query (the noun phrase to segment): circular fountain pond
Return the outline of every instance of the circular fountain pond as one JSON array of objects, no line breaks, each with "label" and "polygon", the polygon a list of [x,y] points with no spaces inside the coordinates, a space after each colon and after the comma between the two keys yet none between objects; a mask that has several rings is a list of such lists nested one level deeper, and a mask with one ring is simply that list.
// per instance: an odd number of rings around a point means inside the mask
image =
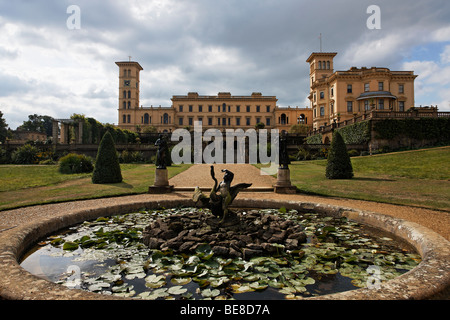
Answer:
[{"label": "circular fountain pond", "polygon": [[[422,259],[411,246],[377,229],[351,221],[344,217],[325,216],[314,212],[301,212],[283,207],[276,209],[235,209],[237,220],[245,219],[245,228],[222,225],[215,222],[208,209],[186,208],[141,210],[134,213],[103,217],[68,228],[43,239],[22,257],[21,266],[30,273],[70,288],[76,288],[108,295],[148,299],[292,299],[318,296],[362,288],[376,288],[382,283],[398,276],[416,267]],[[177,244],[175,240],[180,233],[187,237]],[[154,230],[167,221],[167,230]]]}]

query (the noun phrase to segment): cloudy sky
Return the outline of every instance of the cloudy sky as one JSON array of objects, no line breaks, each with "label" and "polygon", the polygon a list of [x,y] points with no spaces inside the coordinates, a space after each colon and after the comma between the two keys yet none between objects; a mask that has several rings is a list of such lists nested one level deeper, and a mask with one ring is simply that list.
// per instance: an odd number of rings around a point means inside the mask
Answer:
[{"label": "cloudy sky", "polygon": [[[74,113],[81,113],[105,123],[117,123],[118,89],[118,68],[114,62],[128,60],[129,55],[145,68],[141,73],[141,105],[170,107],[172,95],[184,95],[192,91],[204,95],[215,95],[223,90],[234,95],[248,95],[254,92],[277,96],[279,106],[307,106],[309,68],[306,60],[311,52],[320,50],[319,34],[322,33],[323,52],[339,52],[335,59],[335,70],[346,70],[353,66],[381,66],[396,70],[414,70],[419,76],[416,80],[416,105],[438,105],[440,111],[450,111],[450,0],[223,0],[102,0],[0,0],[0,109],[10,127],[14,129],[27,119],[29,114],[48,115],[57,118],[67,118]],[[372,16],[366,12],[370,4],[380,7],[381,29],[368,29],[367,20]],[[80,7],[80,29],[68,29],[67,20],[74,23],[72,12],[66,11],[71,4]]]}]

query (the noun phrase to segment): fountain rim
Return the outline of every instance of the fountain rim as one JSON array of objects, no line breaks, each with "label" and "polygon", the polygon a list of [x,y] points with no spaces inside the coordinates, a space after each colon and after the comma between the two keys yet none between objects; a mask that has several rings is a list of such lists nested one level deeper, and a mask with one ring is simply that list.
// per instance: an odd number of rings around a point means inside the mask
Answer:
[{"label": "fountain rim", "polygon": [[[353,221],[365,224],[386,231],[396,237],[403,239],[415,248],[422,258],[422,262],[412,270],[394,279],[381,283],[380,289],[369,289],[365,288],[314,297],[304,299],[311,300],[397,300],[412,299],[416,300],[427,299],[437,296],[448,289],[450,285],[450,242],[435,232],[416,223],[374,212],[338,206],[289,200],[249,199],[241,198],[235,200],[232,207],[247,208],[279,208],[283,206],[287,209],[295,209],[301,212],[314,212],[336,217],[346,217]],[[25,270],[19,265],[19,261],[26,252],[40,239],[62,229],[103,216],[112,216],[137,211],[142,208],[154,209],[163,207],[168,208],[180,206],[195,206],[191,199],[174,199],[172,200],[148,200],[131,203],[123,203],[106,205],[102,202],[98,202],[97,206],[87,209],[77,209],[73,207],[69,210],[61,210],[50,218],[38,221],[33,221],[22,226],[0,233],[0,297],[12,300],[110,300],[114,299],[123,300],[124,298],[106,295],[75,289],[69,289],[63,286],[38,277]]]}]

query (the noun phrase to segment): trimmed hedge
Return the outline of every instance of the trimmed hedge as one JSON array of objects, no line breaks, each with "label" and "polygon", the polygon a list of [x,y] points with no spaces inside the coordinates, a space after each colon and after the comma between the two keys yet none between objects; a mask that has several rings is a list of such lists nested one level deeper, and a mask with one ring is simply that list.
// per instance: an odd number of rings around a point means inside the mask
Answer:
[{"label": "trimmed hedge", "polygon": [[114,142],[111,134],[108,130],[104,135],[100,143],[95,164],[94,170],[92,178],[92,182],[95,184],[120,183],[123,179],[121,174],[121,170]]},{"label": "trimmed hedge", "polygon": [[373,129],[376,133],[376,139],[386,139],[388,140],[393,139],[399,136],[404,136],[408,138],[420,140],[422,139],[429,140],[437,140],[437,142],[446,143],[450,143],[450,118],[422,118],[418,120],[414,119],[403,119],[399,120],[395,119],[387,119],[380,121],[373,122]]},{"label": "trimmed hedge", "polygon": [[328,157],[326,171],[326,177],[329,179],[351,179],[353,176],[353,170],[351,162],[346,146],[342,137],[338,130],[333,133],[333,136],[329,152],[328,153]]},{"label": "trimmed hedge", "polygon": [[340,133],[346,144],[364,144],[369,142],[371,138],[371,134],[370,121],[366,120],[366,121],[359,122],[336,130]]}]

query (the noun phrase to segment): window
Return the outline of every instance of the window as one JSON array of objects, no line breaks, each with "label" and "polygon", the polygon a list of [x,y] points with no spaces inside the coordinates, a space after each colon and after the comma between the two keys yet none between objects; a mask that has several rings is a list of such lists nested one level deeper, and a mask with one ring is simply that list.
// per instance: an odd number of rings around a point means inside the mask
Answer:
[{"label": "window", "polygon": [[384,110],[384,99],[380,99],[378,102],[379,106],[379,110]]},{"label": "window", "polygon": [[131,91],[128,91],[128,99],[131,99]]},{"label": "window", "polygon": [[369,111],[370,109],[369,101],[367,100],[365,100],[364,103],[364,107],[365,111]]},{"label": "window", "polygon": [[164,124],[168,124],[169,122],[169,115],[166,113],[164,113],[163,118],[163,122]]},{"label": "window", "polygon": [[191,126],[193,125],[193,119],[194,118],[190,117],[188,119],[188,125]]},{"label": "window", "polygon": [[131,115],[127,115],[127,122],[130,123],[131,123]]},{"label": "window", "polygon": [[128,101],[127,108],[130,109],[131,107],[131,103],[132,102]]},{"label": "window", "polygon": [[327,68],[329,71],[330,67],[330,61],[327,61]]},{"label": "window", "polygon": [[228,118],[228,124],[230,127],[231,123],[231,118]]},{"label": "window", "polygon": [[347,112],[351,113],[352,111],[353,113],[353,102],[351,101],[347,101]]},{"label": "window", "polygon": [[126,109],[126,101],[124,101],[123,104],[123,109]]},{"label": "window", "polygon": [[190,105],[189,105],[188,109],[189,107],[189,112],[192,112],[193,111],[193,107],[194,106]]},{"label": "window", "polygon": [[198,111],[201,112],[202,112],[202,105],[199,105],[198,107]]},{"label": "window", "polygon": [[226,112],[226,103],[223,103],[222,108],[222,112]]},{"label": "window", "polygon": [[236,112],[240,112],[240,107],[238,104],[236,107]]},{"label": "window", "polygon": [[266,112],[268,112],[269,114],[270,110],[270,106],[266,106]]},{"label": "window", "polygon": [[349,84],[347,86],[347,93],[352,93],[352,86],[353,85]]},{"label": "window", "polygon": [[[258,106],[260,105],[256,106],[256,112],[260,112],[260,106]],[[258,123],[259,123],[259,122],[258,121]]]},{"label": "window", "polygon": [[123,92],[123,98],[126,99],[127,97],[127,93],[125,89]]},{"label": "window", "polygon": [[179,119],[179,124],[180,126],[183,125],[183,119],[181,116]]},{"label": "window", "polygon": [[378,85],[378,90],[380,91],[384,91],[384,83],[383,82],[379,82]]},{"label": "window", "polygon": [[330,94],[331,97],[334,97],[334,87],[331,87]]},{"label": "window", "polygon": [[241,119],[240,118],[236,118],[236,125],[239,126],[240,126],[240,121]]},{"label": "window", "polygon": [[261,118],[259,117],[256,118],[256,122],[257,124],[261,123]]},{"label": "window", "polygon": [[246,106],[246,111],[249,112],[250,112],[250,106]]},{"label": "window", "polygon": [[266,126],[270,126],[271,124],[271,118],[267,117],[266,120]]},{"label": "window", "polygon": [[324,91],[321,91],[320,94],[320,99],[324,99]]},{"label": "window", "polygon": [[126,123],[126,115],[123,115],[123,120],[122,118],[123,121],[121,122]]},{"label": "window", "polygon": [[318,64],[318,69],[322,69],[322,63],[320,60]]},{"label": "window", "polygon": [[144,118],[143,120],[144,124],[149,124],[150,122],[150,118],[148,113],[145,113],[143,118]]},{"label": "window", "polygon": [[246,124],[248,127],[251,123],[251,118],[247,117],[246,120]]},{"label": "window", "polygon": [[280,124],[284,125],[287,124],[287,119],[286,114],[282,113],[284,114],[281,114],[280,120]]},{"label": "window", "polygon": [[208,125],[211,126],[213,125],[213,118],[212,117],[208,117]]},{"label": "window", "polygon": [[208,108],[208,112],[212,112],[212,105],[209,105]]},{"label": "window", "polygon": [[321,106],[320,109],[320,115],[321,117],[325,115],[325,107]]},{"label": "window", "polygon": [[403,106],[405,106],[405,102],[403,101],[399,101],[399,110],[400,112],[404,112],[405,111],[405,107]]},{"label": "window", "polygon": [[364,90],[365,92],[369,92],[370,90],[370,84],[369,83],[365,83],[364,86]]},{"label": "window", "polygon": [[222,118],[222,125],[225,126],[226,124],[226,118]]},{"label": "window", "polygon": [[203,123],[203,117],[198,117],[198,123],[199,121],[202,125]]},{"label": "window", "polygon": [[183,112],[183,105],[179,105],[179,112]]},{"label": "window", "polygon": [[403,84],[399,84],[399,91],[398,89],[399,93],[404,93],[404,85]]}]

